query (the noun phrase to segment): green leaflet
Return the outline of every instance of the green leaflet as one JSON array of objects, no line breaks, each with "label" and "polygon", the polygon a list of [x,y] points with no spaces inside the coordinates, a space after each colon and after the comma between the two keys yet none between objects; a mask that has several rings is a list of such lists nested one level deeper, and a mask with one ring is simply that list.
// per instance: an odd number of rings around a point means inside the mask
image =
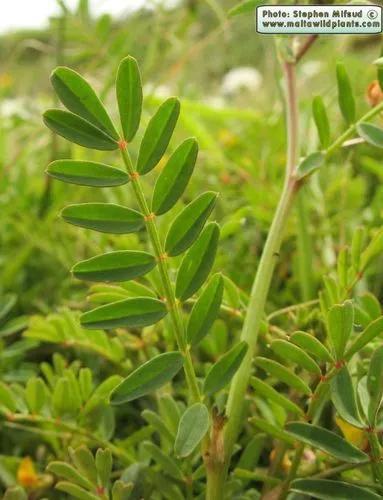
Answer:
[{"label": "green leaflet", "polygon": [[46,126],[59,135],[72,142],[84,147],[99,150],[114,150],[118,148],[118,143],[112,138],[100,129],[96,127],[89,122],[78,116],[70,112],[59,109],[48,109],[43,115],[43,120]]},{"label": "green leaflet", "polygon": [[75,278],[92,281],[104,281],[121,282],[136,278],[144,275],[153,269],[156,265],[156,258],[147,252],[125,250],[127,251],[119,251],[111,252],[97,256],[91,258],[80,262],[73,266],[72,272]]},{"label": "green leaflet", "polygon": [[209,430],[210,421],[207,407],[201,403],[197,403],[186,409],[180,420],[174,447],[175,454],[180,457],[185,457],[191,454],[195,449]]},{"label": "green leaflet", "polygon": [[309,395],[311,394],[311,390],[307,384],[303,380],[290,370],[281,364],[271,359],[266,358],[262,357],[257,357],[255,360],[255,364],[260,367],[267,372],[272,376],[276,378],[280,381],[301,392],[304,394]]},{"label": "green leaflet", "polygon": [[122,327],[142,327],[154,324],[161,320],[167,314],[167,310],[165,304],[159,300],[146,297],[140,297],[136,298],[131,298],[119,301],[99,307],[83,314],[80,319],[83,327],[90,329],[106,329]]},{"label": "green leaflet", "polygon": [[120,234],[126,234],[139,231],[143,227],[145,223],[143,215],[135,210],[115,204],[107,203],[85,203],[83,204],[74,204],[66,207],[62,210],[61,215],[65,221],[77,226],[105,233]]},{"label": "green leaflet", "polygon": [[343,366],[331,380],[330,384],[332,401],[337,411],[341,418],[356,427],[361,428],[366,427],[361,420],[357,406],[354,387],[353,386],[351,377],[346,366]]},{"label": "green leaflet", "polygon": [[86,489],[92,489],[93,485],[85,476],[81,474],[71,465],[64,462],[54,461],[55,462],[50,462],[47,468],[48,471],[71,482],[72,482]]},{"label": "green leaflet", "polygon": [[122,128],[125,140],[129,142],[133,140],[139,126],[141,116],[143,95],[142,90],[141,77],[137,62],[133,57],[129,56],[121,61],[118,69],[116,83],[116,92]]},{"label": "green leaflet", "polygon": [[368,456],[363,452],[335,433],[323,428],[303,422],[292,422],[285,425],[286,431],[300,441],[304,443],[317,448],[343,461],[353,463],[358,463],[368,459]]},{"label": "green leaflet", "polygon": [[95,461],[99,483],[105,488],[107,487],[109,482],[112,470],[113,463],[112,452],[108,449],[98,449],[96,453]]},{"label": "green leaflet", "polygon": [[52,73],[51,78],[51,82],[60,100],[68,110],[86,120],[112,137],[113,139],[118,140],[119,136],[108,114],[100,100],[93,89],[83,77],[71,69],[66,67],[58,67]]},{"label": "green leaflet", "polygon": [[128,175],[123,171],[117,168],[104,164],[90,161],[70,160],[56,160],[49,164],[46,173],[52,177],[65,182],[86,186],[95,187],[111,187],[125,184],[130,181]]},{"label": "green leaflet", "polygon": [[244,341],[242,341],[236,345],[229,351],[222,356],[210,369],[205,378],[203,389],[204,394],[211,395],[217,392],[223,388],[229,383],[240,366],[248,350],[248,344]]},{"label": "green leaflet", "polygon": [[330,142],[330,129],[329,122],[325,106],[321,97],[317,96],[313,98],[312,106],[312,110],[315,123],[318,133],[321,145],[323,148],[327,148]]},{"label": "green leaflet", "polygon": [[341,304],[336,304],[330,308],[328,315],[328,333],[334,350],[334,354],[338,360],[342,359],[346,346],[348,340],[353,330],[354,313],[352,301],[348,300]]},{"label": "green leaflet", "polygon": [[340,481],[334,481],[322,479],[297,479],[291,483],[291,491],[303,494],[303,495],[323,500],[374,500],[381,499],[381,496],[368,489]]},{"label": "green leaflet", "polygon": [[310,154],[302,160],[299,164],[297,168],[297,175],[298,179],[303,179],[310,175],[320,168],[324,163],[325,159],[325,155],[320,152],[315,152]]},{"label": "green leaflet", "polygon": [[93,455],[87,446],[82,445],[74,449],[69,447],[69,453],[72,460],[77,469],[86,477],[87,477],[91,484],[97,483],[97,471],[95,461]]},{"label": "green leaflet", "polygon": [[314,356],[319,360],[330,363],[334,361],[331,355],[323,344],[314,336],[302,331],[298,331],[291,334],[290,340],[296,345],[300,347]]},{"label": "green leaflet", "polygon": [[361,137],[368,143],[379,148],[383,148],[383,129],[373,124],[364,122],[358,124],[356,128],[359,135]]},{"label": "green leaflet", "polygon": [[89,492],[78,486],[72,483],[65,481],[59,481],[55,486],[55,488],[68,494],[72,497],[77,498],[81,500],[99,500],[99,496]]},{"label": "green leaflet", "polygon": [[110,400],[113,405],[123,404],[141,397],[156,390],[172,379],[182,367],[183,363],[183,357],[180,352],[176,351],[161,354],[153,358],[142,365],[134,371],[113,390]]},{"label": "green leaflet", "polygon": [[219,237],[219,226],[215,223],[208,223],[198,239],[189,250],[183,259],[177,275],[176,284],[176,297],[183,301],[187,300],[191,296],[200,288],[206,279],[213,265],[217,249]]},{"label": "green leaflet", "polygon": [[112,492],[112,500],[129,500],[130,496],[131,493],[134,487],[134,483],[130,482],[126,483],[121,480],[117,480],[113,485]]},{"label": "green leaflet", "polygon": [[355,102],[350,80],[344,65],[342,63],[338,63],[336,67],[336,71],[338,91],[338,101],[341,112],[346,123],[349,124],[353,123],[355,120]]},{"label": "green leaflet", "polygon": [[383,380],[382,376],[383,356],[383,346],[379,346],[374,352],[371,358],[367,379],[367,387],[370,397],[370,403],[368,409],[369,424],[375,427],[377,418],[377,415],[381,405],[383,394]]},{"label": "green leaflet", "polygon": [[182,195],[186,187],[193,172],[197,157],[198,151],[198,142],[193,138],[189,138],[184,141],[172,154],[159,176],[155,185],[152,201],[152,211],[157,215],[162,215],[171,209]]},{"label": "green leaflet", "polygon": [[28,381],[26,386],[25,393],[25,397],[28,407],[31,412],[35,414],[39,414],[41,410],[44,406],[47,400],[48,393],[45,385],[42,379],[38,377],[31,377]]},{"label": "green leaflet", "polygon": [[249,421],[258,429],[266,433],[266,434],[284,442],[290,445],[295,445],[295,439],[288,433],[283,429],[263,419],[256,417],[249,417]]},{"label": "green leaflet", "polygon": [[252,377],[250,382],[255,391],[257,395],[260,395],[267,399],[284,408],[289,412],[302,415],[303,413],[302,409],[294,403],[284,396],[277,391],[272,387],[263,381],[255,377]]},{"label": "green leaflet", "polygon": [[143,444],[145,451],[148,452],[158,465],[160,465],[162,470],[172,477],[179,481],[184,481],[184,476],[182,471],[174,459],[172,458],[159,447],[153,443],[146,440]]},{"label": "green leaflet", "polygon": [[0,381],[0,406],[4,407],[8,410],[12,412],[16,411],[17,405],[17,403],[12,392],[6,384]]},{"label": "green leaflet", "polygon": [[159,108],[155,114],[151,119],[147,127],[142,140],[137,161],[137,171],[142,175],[147,173],[155,167],[164,154],[174,130],[179,115],[180,105],[178,99],[171,97],[164,102]]},{"label": "green leaflet", "polygon": [[287,360],[294,363],[310,372],[315,374],[319,376],[322,373],[319,367],[311,357],[304,351],[299,347],[285,340],[278,340],[280,339],[273,341],[270,347],[282,360]]},{"label": "green leaflet", "polygon": [[224,281],[221,274],[215,274],[210,280],[208,284],[194,305],[189,318],[186,335],[187,335],[187,341],[192,345],[197,345],[208,333],[212,325],[219,313],[223,295],[224,285]]},{"label": "green leaflet", "polygon": [[349,360],[354,354],[358,352],[371,341],[383,332],[383,316],[375,320],[370,323],[363,332],[360,333],[351,344],[347,351],[346,350],[345,359]]},{"label": "green leaflet", "polygon": [[213,210],[217,197],[217,193],[211,192],[205,192],[199,196],[183,209],[173,222],[169,230],[165,243],[165,251],[170,256],[175,256],[180,254],[190,247],[200,234],[207,219]]}]

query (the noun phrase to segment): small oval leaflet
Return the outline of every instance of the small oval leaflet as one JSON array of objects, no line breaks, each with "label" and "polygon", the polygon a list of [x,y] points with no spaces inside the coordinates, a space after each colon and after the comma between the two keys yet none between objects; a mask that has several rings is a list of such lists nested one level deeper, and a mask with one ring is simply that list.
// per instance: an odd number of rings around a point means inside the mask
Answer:
[{"label": "small oval leaflet", "polygon": [[287,411],[295,414],[302,415],[303,413],[302,409],[289,399],[281,394],[270,385],[263,381],[255,377],[251,377],[251,384],[255,390],[255,394],[262,396],[266,399],[272,401],[279,406],[286,409]]},{"label": "small oval leaflet", "polygon": [[121,61],[118,69],[116,83],[116,92],[122,128],[125,140],[129,142],[133,139],[138,129],[141,117],[143,95],[142,90],[141,77],[137,62],[133,57],[129,56]]},{"label": "small oval leaflet", "polygon": [[57,67],[52,73],[51,78],[51,82],[60,100],[68,110],[75,114],[80,116],[105,132],[110,135],[113,139],[118,140],[119,136],[105,108],[89,83],[79,74],[75,71],[67,67]]},{"label": "small oval leaflet", "polygon": [[368,143],[379,148],[383,148],[383,129],[373,124],[364,122],[358,124],[356,128],[359,135],[362,138]]},{"label": "small oval leaflet", "polygon": [[341,418],[355,427],[362,428],[366,426],[361,420],[358,409],[351,377],[347,367],[345,366],[339,370],[331,380],[330,386],[331,388],[331,395],[332,401],[337,411]]},{"label": "small oval leaflet", "polygon": [[171,380],[183,366],[183,357],[180,352],[175,351],[161,354],[149,360],[134,371],[115,388],[111,395],[110,400],[113,405],[117,405],[132,401],[156,390]]},{"label": "small oval leaflet", "polygon": [[291,491],[299,493],[322,500],[342,500],[346,499],[351,500],[376,500],[381,499],[381,496],[368,489],[358,486],[340,481],[336,481],[321,479],[297,479],[291,483]]},{"label": "small oval leaflet", "polygon": [[334,361],[332,357],[326,348],[317,338],[310,334],[302,331],[297,331],[292,334],[290,338],[291,342],[300,347],[321,361],[328,362],[332,362]]},{"label": "small oval leaflet", "polygon": [[355,119],[355,102],[353,93],[349,77],[343,63],[338,63],[336,67],[336,71],[338,91],[338,101],[341,112],[346,123],[349,124],[353,123]]},{"label": "small oval leaflet", "polygon": [[165,248],[166,253],[171,256],[175,256],[180,254],[190,247],[200,234],[207,219],[211,213],[215,204],[217,197],[217,193],[211,192],[205,192],[199,196],[183,209],[173,222],[166,237]]},{"label": "small oval leaflet", "polygon": [[72,268],[72,272],[75,277],[80,279],[94,281],[104,281],[121,282],[136,278],[145,274],[152,270],[156,265],[156,261],[153,255],[146,252],[138,251],[117,251],[99,255],[78,263]]},{"label": "small oval leaflet", "polygon": [[47,127],[59,135],[72,142],[84,147],[103,151],[114,150],[118,148],[118,143],[107,134],[84,119],[70,112],[59,109],[49,109],[43,115],[43,120]]},{"label": "small oval leaflet", "polygon": [[142,327],[154,324],[161,320],[167,313],[167,309],[164,303],[159,300],[147,297],[139,297],[126,299],[102,306],[85,313],[80,318],[82,326],[89,329],[106,329],[122,327]]},{"label": "small oval leaflet", "polygon": [[297,168],[297,179],[301,179],[305,178],[310,175],[317,170],[324,164],[325,156],[322,152],[315,152],[310,154],[302,160],[299,164]]},{"label": "small oval leaflet", "polygon": [[300,422],[291,422],[285,425],[285,430],[300,441],[317,448],[345,462],[358,463],[368,459],[368,456],[363,452],[338,435],[333,432],[318,426]]},{"label": "small oval leaflet", "polygon": [[210,395],[217,392],[223,388],[229,383],[240,366],[242,361],[248,350],[248,344],[244,341],[242,341],[235,346],[221,357],[210,369],[205,379],[203,389],[204,394]]},{"label": "small oval leaflet", "polygon": [[67,206],[62,210],[61,215],[65,221],[77,226],[101,232],[115,234],[126,234],[138,231],[144,226],[145,222],[142,214],[132,209],[115,204],[103,203],[87,203],[85,204],[76,204]]},{"label": "small oval leaflet", "polygon": [[57,160],[50,163],[46,171],[48,175],[62,181],[74,184],[93,187],[111,187],[125,184],[129,182],[129,177],[125,172],[117,168],[101,163],[89,161],[73,160],[67,160]]},{"label": "small oval leaflet", "polygon": [[271,348],[280,358],[284,360],[288,360],[302,367],[308,371],[319,375],[321,374],[321,370],[314,360],[304,351],[299,347],[286,340],[279,339],[272,342]]},{"label": "small oval leaflet", "polygon": [[302,392],[304,394],[310,395],[312,392],[309,386],[298,376],[290,370],[283,365],[271,359],[266,358],[262,357],[257,357],[255,360],[255,364],[260,367],[271,375],[275,377],[282,382],[297,390]]},{"label": "small oval leaflet", "polygon": [[171,209],[182,195],[186,187],[193,172],[197,157],[198,151],[198,142],[193,138],[189,138],[179,145],[169,159],[159,176],[154,189],[152,201],[152,211],[158,215],[162,215]]},{"label": "small oval leaflet", "polygon": [[186,457],[192,453],[208,431],[210,423],[209,418],[209,413],[207,407],[201,403],[197,403],[186,409],[180,420],[174,447],[175,454],[180,457]]},{"label": "small oval leaflet", "polygon": [[224,281],[222,275],[216,273],[210,280],[207,286],[194,305],[190,315],[187,327],[187,341],[192,345],[197,345],[208,333],[219,313],[223,295],[224,287]]},{"label": "small oval leaflet", "polygon": [[312,108],[314,120],[317,128],[321,144],[323,148],[327,148],[329,144],[330,140],[330,129],[329,122],[325,106],[321,97],[322,96],[316,96],[313,100],[312,104]]},{"label": "small oval leaflet", "polygon": [[189,250],[183,259],[177,275],[176,284],[176,295],[180,300],[185,301],[197,291],[202,285],[206,279],[213,265],[217,249],[219,237],[219,226],[215,223],[209,223],[204,229],[198,239]]},{"label": "small oval leaflet", "polygon": [[155,167],[164,154],[174,130],[179,115],[180,105],[178,99],[171,97],[164,102],[159,108],[155,114],[151,119],[144,134],[140,147],[137,163],[137,171],[142,175],[147,173]]}]

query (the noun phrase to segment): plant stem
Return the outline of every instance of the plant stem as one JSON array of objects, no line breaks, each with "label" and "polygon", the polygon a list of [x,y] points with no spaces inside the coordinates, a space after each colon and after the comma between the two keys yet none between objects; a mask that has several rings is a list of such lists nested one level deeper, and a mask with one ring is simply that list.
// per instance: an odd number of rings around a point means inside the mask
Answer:
[{"label": "plant stem", "polygon": [[263,250],[251,292],[245,320],[240,340],[248,342],[249,349],[231,384],[226,411],[228,421],[224,430],[224,460],[216,465],[208,475],[207,500],[220,500],[224,497],[225,481],[235,442],[242,427],[244,401],[249,380],[251,374],[252,358],[256,347],[259,330],[267,297],[276,263],[279,258],[279,253],[288,216],[295,196],[300,184],[295,180],[294,175],[297,162],[298,142],[298,115],[295,82],[295,66],[287,62],[284,66],[287,85],[287,124],[288,146],[285,181],[282,193]]},{"label": "plant stem", "polygon": [[187,345],[184,333],[184,326],[181,317],[179,304],[175,296],[174,290],[170,280],[167,263],[167,257],[164,251],[159,235],[154,215],[150,210],[142,189],[138,174],[133,165],[125,143],[121,142],[120,152],[126,168],[130,176],[132,185],[135,193],[138,204],[144,216],[149,237],[157,262],[165,299],[174,330],[175,337],[178,347],[184,358],[184,370],[192,401],[197,402],[201,401],[201,396],[188,345]]}]

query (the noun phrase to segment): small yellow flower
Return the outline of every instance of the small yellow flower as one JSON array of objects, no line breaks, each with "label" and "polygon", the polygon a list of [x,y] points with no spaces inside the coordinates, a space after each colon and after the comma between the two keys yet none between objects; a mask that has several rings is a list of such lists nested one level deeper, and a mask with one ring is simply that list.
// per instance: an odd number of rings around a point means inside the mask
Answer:
[{"label": "small yellow flower", "polygon": [[34,465],[30,457],[26,457],[21,460],[17,472],[17,479],[19,484],[27,488],[32,488],[37,486],[39,482],[39,478],[37,473],[36,473]]}]

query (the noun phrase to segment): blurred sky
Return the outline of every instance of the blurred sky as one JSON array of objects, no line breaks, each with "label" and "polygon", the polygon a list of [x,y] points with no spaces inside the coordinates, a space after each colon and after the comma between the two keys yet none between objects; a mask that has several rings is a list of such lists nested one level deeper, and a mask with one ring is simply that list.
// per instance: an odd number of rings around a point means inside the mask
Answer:
[{"label": "blurred sky", "polygon": [[[56,0],[0,0],[0,32],[12,31],[18,28],[38,28],[44,26],[49,17],[59,11],[59,8]],[[173,0],[96,0],[89,0],[91,7],[93,13],[98,14],[107,12],[113,15],[119,15],[122,13],[139,8],[145,5],[149,6],[155,2],[172,4],[177,3]],[[78,0],[65,0],[65,4],[70,8],[74,8],[78,4]]]}]

